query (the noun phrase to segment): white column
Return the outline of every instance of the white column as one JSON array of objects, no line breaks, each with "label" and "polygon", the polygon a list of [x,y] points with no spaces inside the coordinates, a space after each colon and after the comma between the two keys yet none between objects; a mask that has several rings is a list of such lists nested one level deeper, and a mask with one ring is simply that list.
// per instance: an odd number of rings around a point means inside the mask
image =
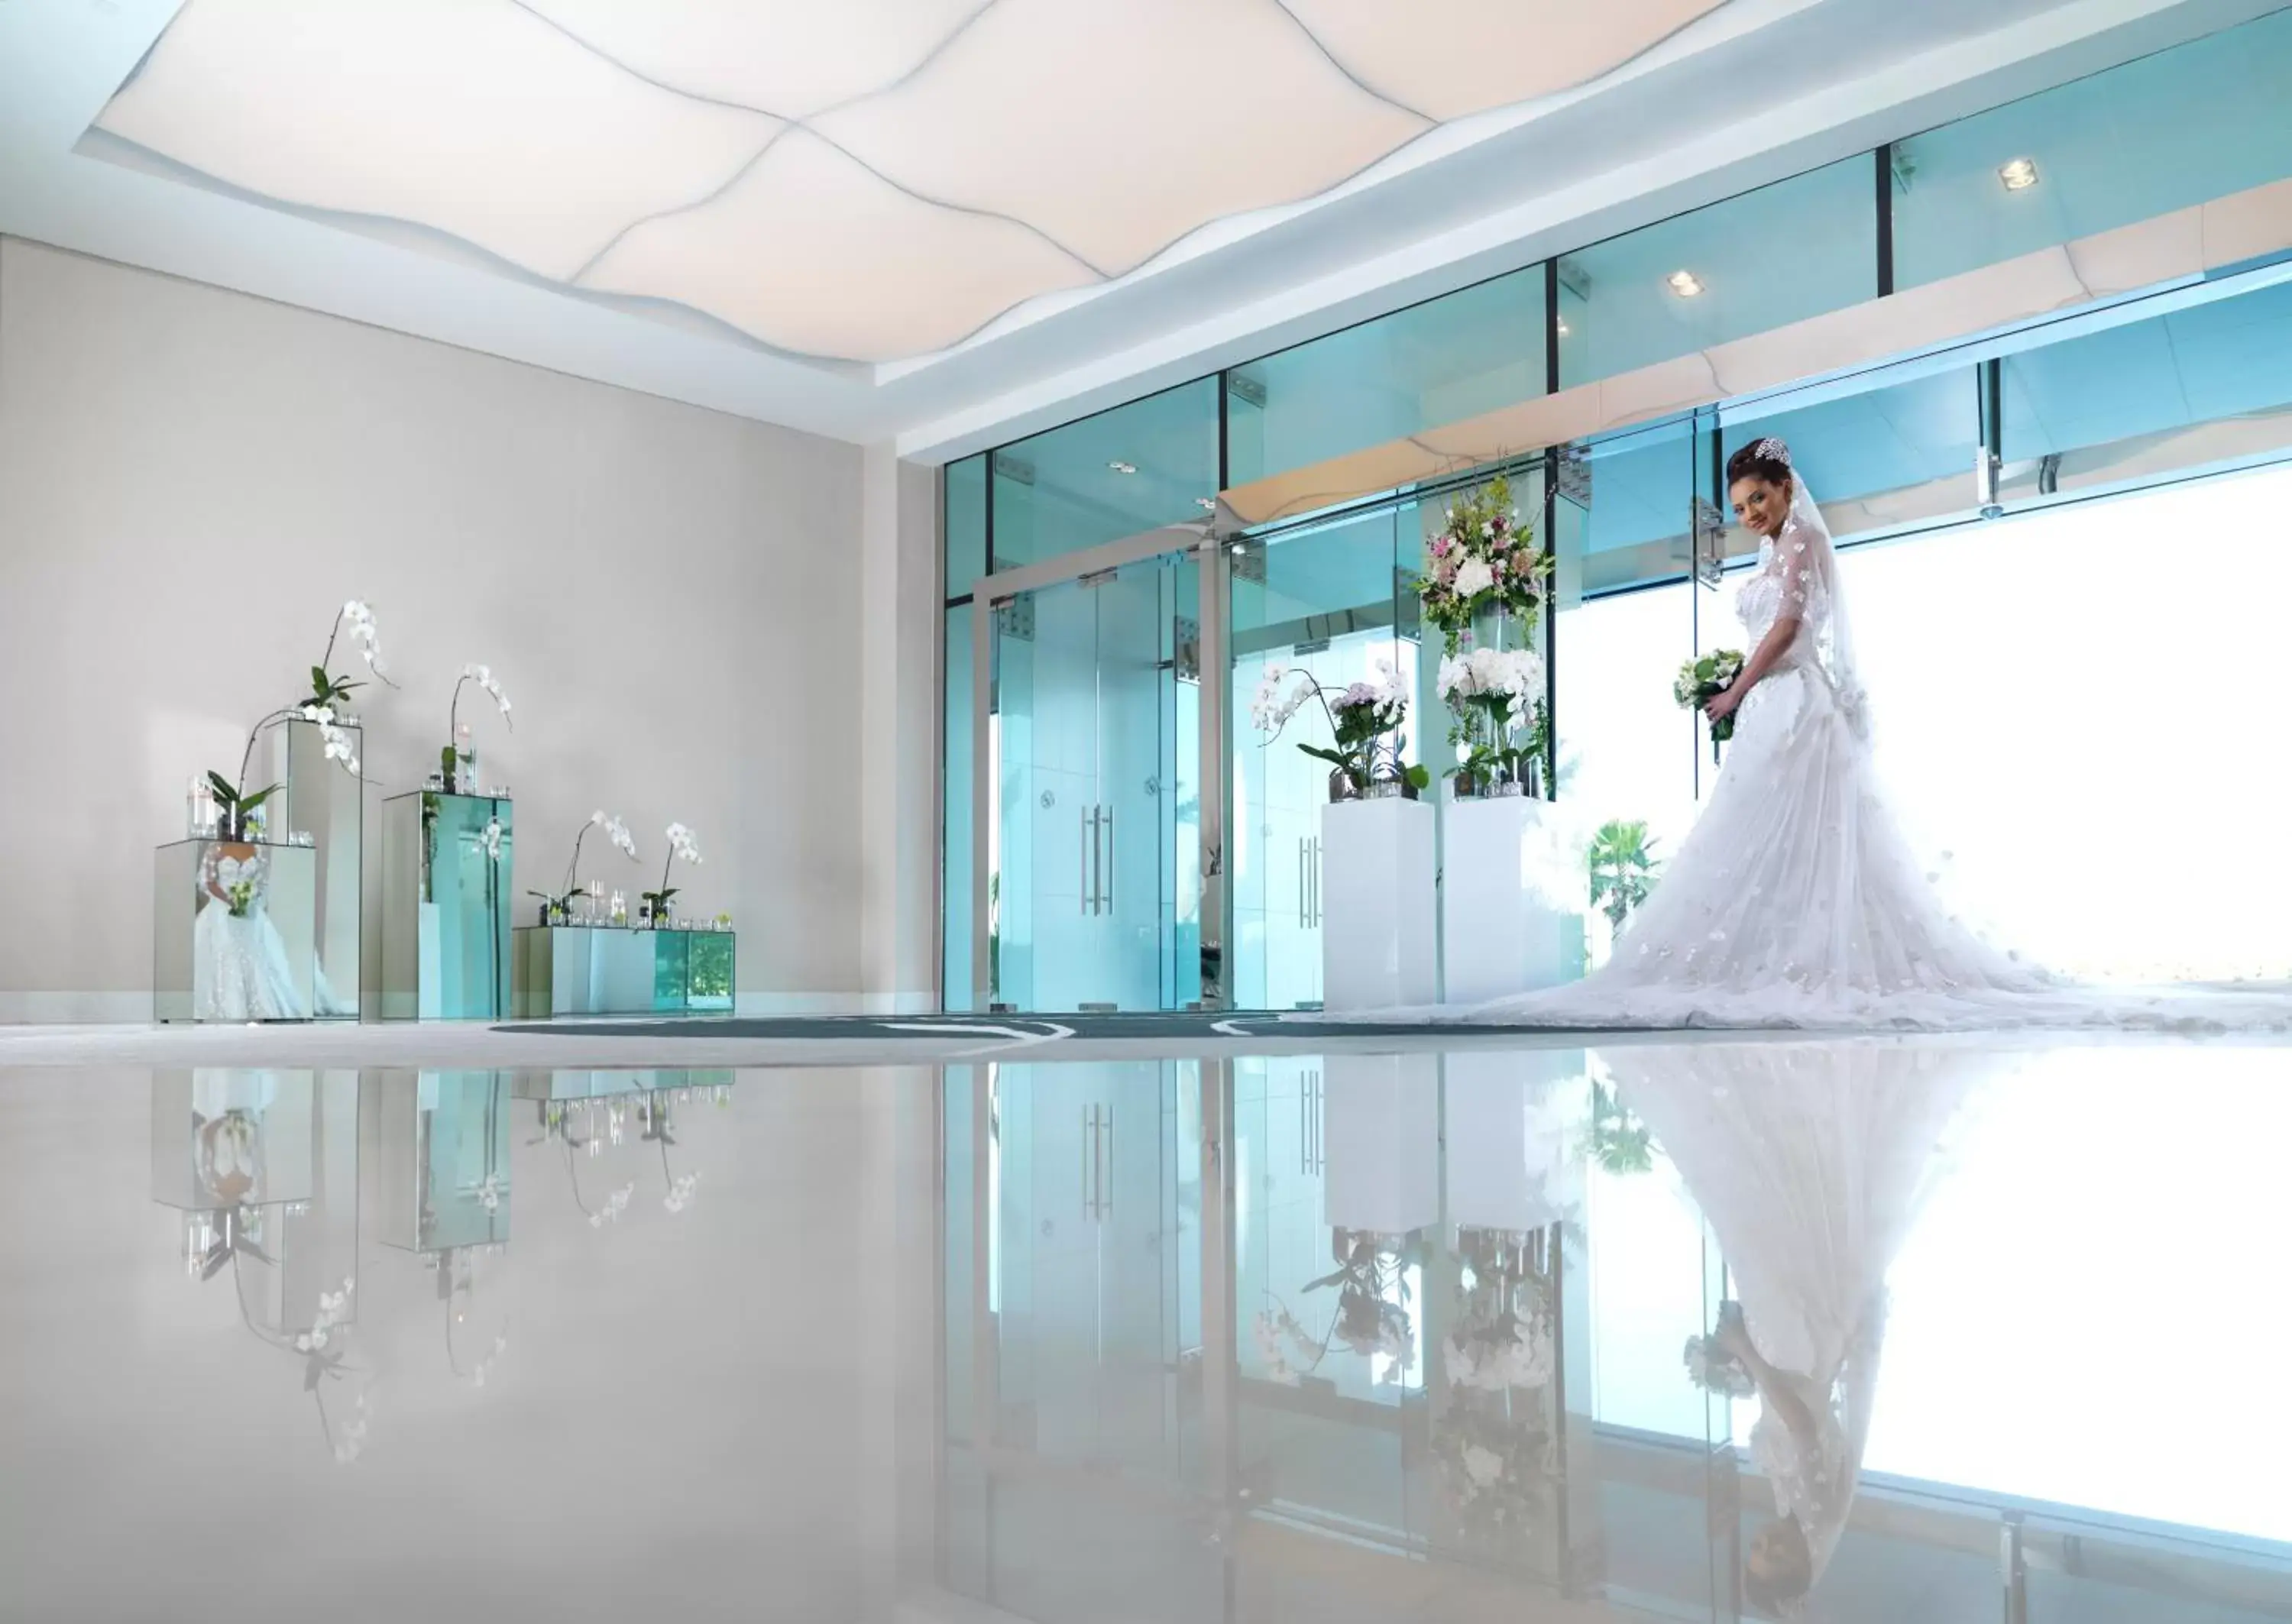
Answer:
[{"label": "white column", "polygon": [[937,1009],[938,840],[940,803],[938,703],[942,619],[938,471],[899,460],[888,442],[863,448],[860,556],[857,561],[860,597],[860,776],[853,809],[861,835],[861,989],[870,1008],[889,1011]]}]

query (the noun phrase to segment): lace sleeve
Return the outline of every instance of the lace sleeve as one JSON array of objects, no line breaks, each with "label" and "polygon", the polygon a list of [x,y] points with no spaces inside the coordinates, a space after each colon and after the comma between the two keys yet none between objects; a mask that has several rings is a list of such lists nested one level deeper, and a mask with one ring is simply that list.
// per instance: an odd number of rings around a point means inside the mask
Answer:
[{"label": "lace sleeve", "polygon": [[1774,543],[1773,567],[1780,587],[1777,620],[1805,622],[1813,618],[1816,601],[1822,590],[1820,556],[1804,525],[1795,519],[1787,524]]}]

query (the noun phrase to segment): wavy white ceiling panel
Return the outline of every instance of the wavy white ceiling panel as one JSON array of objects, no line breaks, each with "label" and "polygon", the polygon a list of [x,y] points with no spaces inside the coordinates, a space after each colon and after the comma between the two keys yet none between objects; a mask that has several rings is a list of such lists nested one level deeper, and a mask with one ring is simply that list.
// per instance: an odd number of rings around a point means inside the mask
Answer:
[{"label": "wavy white ceiling panel", "polygon": [[706,312],[766,342],[798,352],[873,361],[925,352],[952,343],[1026,297],[1092,280],[1088,269],[1021,224],[922,203],[870,172],[825,141],[795,127],[715,200],[638,225],[599,259],[581,284],[602,291],[673,299]]},{"label": "wavy white ceiling panel", "polygon": [[795,119],[811,117],[849,99],[880,90],[912,71],[959,29],[988,0],[525,0],[534,11],[634,69],[684,90]]},{"label": "wavy white ceiling panel", "polygon": [[1724,0],[1610,0],[1575,6],[1505,0],[186,0],[141,68],[100,115],[99,130],[277,204],[413,224],[446,233],[569,287],[683,302],[774,347],[838,361],[902,360],[945,348],[1030,299],[1123,275],[1217,220],[1307,200],[1365,170],[1447,119],[1543,96],[1604,75]]},{"label": "wavy white ceiling panel", "polygon": [[1477,0],[1281,0],[1287,9],[1353,77],[1371,89],[1435,120],[1445,121],[1552,94],[1611,71],[1722,4],[1725,0],[1600,0],[1595,4],[1492,4]]},{"label": "wavy white ceiling panel", "polygon": [[1127,270],[1209,220],[1309,196],[1352,174],[1429,127],[1426,121],[1370,95],[1348,78],[1291,16],[1269,0],[999,0],[897,92],[821,117],[815,126],[865,162],[923,196],[1024,219],[1110,275]]},{"label": "wavy white ceiling panel", "polygon": [[710,105],[647,84],[506,0],[191,0],[98,120],[98,127],[226,182],[286,203],[410,221],[450,233],[541,275],[569,277],[632,219],[709,192],[735,173],[781,125],[763,115]]}]

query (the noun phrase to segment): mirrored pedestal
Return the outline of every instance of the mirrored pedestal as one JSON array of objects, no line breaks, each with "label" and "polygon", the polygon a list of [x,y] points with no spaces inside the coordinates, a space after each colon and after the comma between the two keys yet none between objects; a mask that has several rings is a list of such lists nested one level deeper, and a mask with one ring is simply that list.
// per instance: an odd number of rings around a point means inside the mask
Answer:
[{"label": "mirrored pedestal", "polygon": [[[263,729],[262,748],[268,764],[266,781],[279,785],[266,806],[271,831],[308,845],[315,855],[313,937],[320,977],[334,997],[319,999],[317,1018],[358,1019],[360,1016],[363,812],[366,787],[363,780],[327,757],[325,741],[316,725],[301,720],[273,721]],[[355,760],[363,761],[364,744],[360,725],[353,721],[338,724],[348,737]]]},{"label": "mirrored pedestal", "polygon": [[310,847],[192,838],[157,848],[155,864],[153,985],[155,1018],[161,1022],[308,1020],[334,993],[319,967],[315,940],[315,860]]},{"label": "mirrored pedestal", "polygon": [[428,1254],[505,1242],[510,1235],[511,1088],[506,1074],[480,1072],[388,1072],[369,1079],[361,1098],[362,1202],[374,1232],[383,1244]]},{"label": "mirrored pedestal", "polygon": [[587,1015],[731,1013],[735,982],[736,934],[729,931],[656,930],[577,924],[519,927],[513,931],[514,1012],[521,1020]]},{"label": "mirrored pedestal", "polygon": [[499,1019],[509,1014],[512,982],[512,808],[506,799],[422,791],[383,801],[383,951],[382,1015],[384,1019]]}]

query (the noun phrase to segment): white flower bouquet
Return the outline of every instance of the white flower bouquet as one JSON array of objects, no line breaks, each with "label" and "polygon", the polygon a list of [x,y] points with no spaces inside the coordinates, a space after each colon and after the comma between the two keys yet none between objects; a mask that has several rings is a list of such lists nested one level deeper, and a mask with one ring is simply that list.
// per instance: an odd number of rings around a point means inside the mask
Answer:
[{"label": "white flower bouquet", "polygon": [[1495,611],[1520,620],[1528,630],[1534,626],[1552,567],[1551,557],[1534,545],[1532,529],[1524,526],[1512,501],[1508,479],[1500,474],[1481,490],[1460,497],[1445,509],[1443,528],[1427,543],[1428,569],[1416,586],[1425,620],[1443,631],[1445,653],[1456,655],[1477,615]]},{"label": "white flower bouquet", "polygon": [[1442,658],[1436,680],[1438,692],[1457,720],[1450,739],[1459,749],[1459,763],[1450,776],[1473,784],[1520,784],[1532,794],[1536,766],[1545,756],[1548,729],[1545,725],[1545,671],[1543,661],[1532,651],[1474,648]]},{"label": "white flower bouquet", "polygon": [[[1746,656],[1738,650],[1723,649],[1683,663],[1672,687],[1675,703],[1683,709],[1699,710],[1707,703],[1732,686],[1746,664]],[[1731,714],[1710,722],[1715,763],[1719,760],[1721,745],[1733,736],[1735,717]]]}]

